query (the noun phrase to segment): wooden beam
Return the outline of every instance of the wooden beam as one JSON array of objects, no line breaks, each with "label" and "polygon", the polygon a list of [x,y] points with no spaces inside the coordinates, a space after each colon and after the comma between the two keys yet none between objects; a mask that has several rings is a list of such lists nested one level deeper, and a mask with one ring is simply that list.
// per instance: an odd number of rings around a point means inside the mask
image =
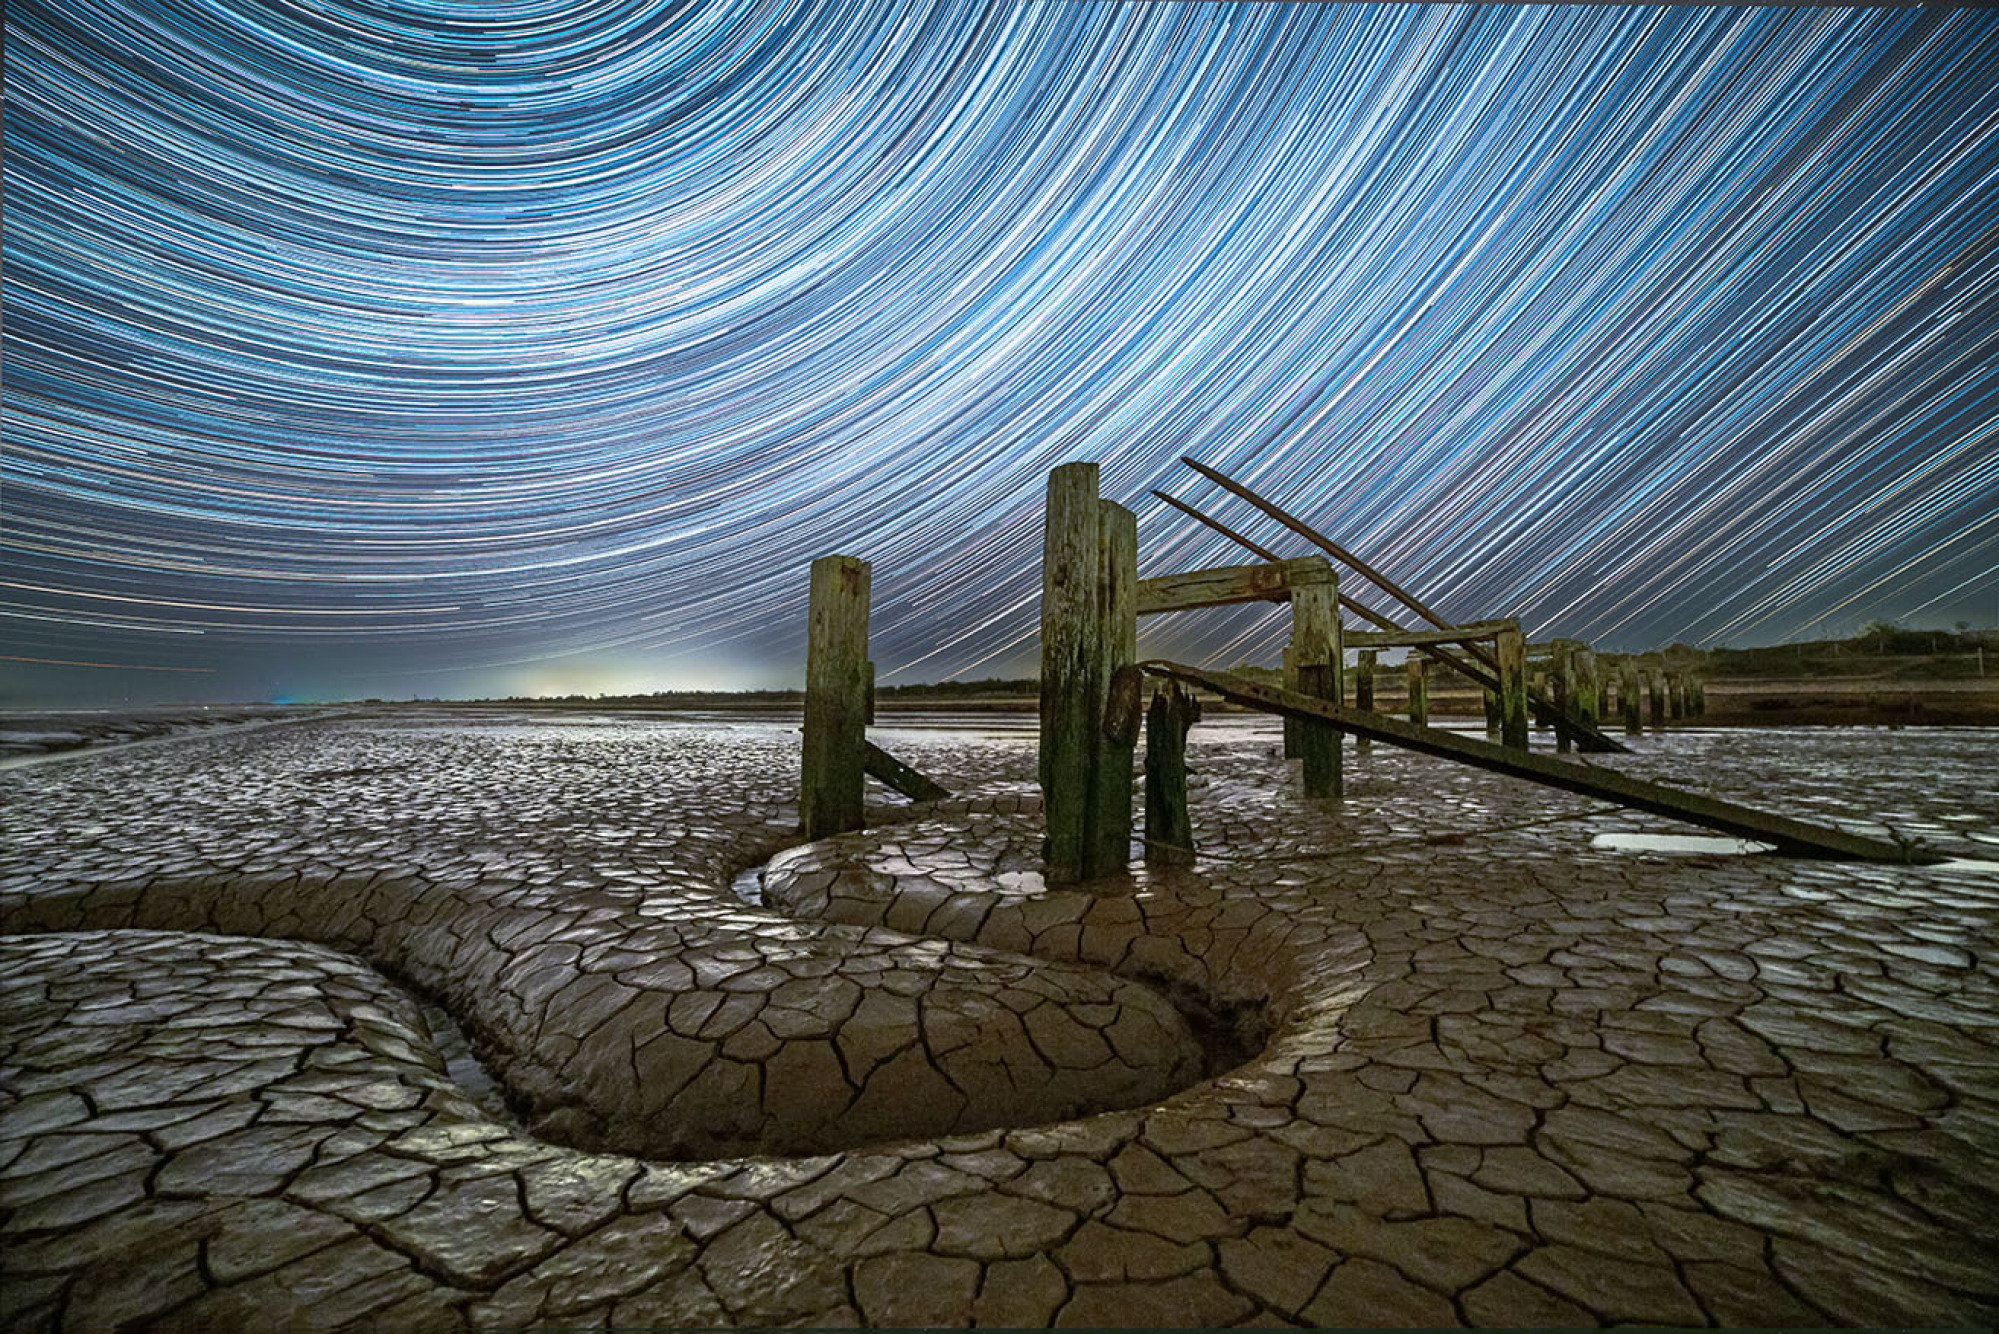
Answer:
[{"label": "wooden beam", "polygon": [[1443,645],[1479,642],[1492,639],[1507,626],[1518,627],[1517,618],[1493,620],[1467,623],[1447,629],[1381,631],[1351,631],[1345,636],[1349,646],[1379,648],[1410,648],[1426,645]]},{"label": "wooden beam", "polygon": [[808,651],[800,805],[801,824],[805,838],[812,840],[862,828],[865,725],[871,711],[872,672],[868,657],[869,564],[853,556],[832,555],[813,560],[810,573]]},{"label": "wooden beam", "polygon": [[928,801],[941,799],[950,795],[949,791],[922,773],[893,756],[872,742],[864,742],[864,772],[904,796],[916,801]]},{"label": "wooden beam", "polygon": [[1203,688],[1241,705],[1328,723],[1342,730],[1421,752],[1714,829],[1742,838],[1770,843],[1791,855],[1912,864],[1935,864],[1945,859],[1936,853],[1844,831],[1633,778],[1607,768],[1520,752],[1441,729],[1417,728],[1380,714],[1365,714],[1332,703],[1232,676],[1162,661],[1139,663],[1146,672]]},{"label": "wooden beam", "polygon": [[1312,557],[1258,564],[1215,567],[1186,573],[1161,576],[1136,581],[1135,614],[1144,615],[1261,601],[1287,601],[1291,580],[1297,571],[1310,568],[1313,562],[1323,563],[1322,558]]},{"label": "wooden beam", "polygon": [[[1192,506],[1156,488],[1151,494],[1242,546],[1267,561],[1280,560],[1274,552]],[[1474,662],[1468,662],[1449,653],[1438,644],[1416,644],[1418,651],[1482,684],[1496,684],[1496,677]],[[1340,606],[1385,632],[1399,634],[1408,632],[1391,618],[1341,592],[1339,599]]]}]

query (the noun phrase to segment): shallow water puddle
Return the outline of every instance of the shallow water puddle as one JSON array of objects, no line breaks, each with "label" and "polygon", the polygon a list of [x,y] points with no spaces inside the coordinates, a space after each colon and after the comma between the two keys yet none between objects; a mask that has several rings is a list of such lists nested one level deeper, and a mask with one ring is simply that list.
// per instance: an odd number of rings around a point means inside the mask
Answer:
[{"label": "shallow water puddle", "polygon": [[1705,836],[1618,832],[1598,833],[1592,839],[1592,846],[1610,851],[1699,855],[1737,855],[1771,851],[1775,845],[1728,836]]}]

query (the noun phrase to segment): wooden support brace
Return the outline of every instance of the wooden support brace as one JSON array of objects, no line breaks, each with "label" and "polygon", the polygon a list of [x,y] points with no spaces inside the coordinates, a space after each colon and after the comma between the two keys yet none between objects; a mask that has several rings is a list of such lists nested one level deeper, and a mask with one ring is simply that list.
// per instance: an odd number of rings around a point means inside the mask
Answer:
[{"label": "wooden support brace", "polygon": [[934,801],[951,795],[947,789],[871,742],[864,742],[864,772],[912,801]]},{"label": "wooden support brace", "polygon": [[865,727],[872,710],[872,674],[867,655],[870,566],[854,556],[830,555],[813,561],[810,576],[808,647],[800,805],[801,825],[806,839],[817,839],[862,828]]},{"label": "wooden support brace", "polygon": [[1492,639],[1503,627],[1518,625],[1517,620],[1509,619],[1471,622],[1447,629],[1413,630],[1353,631],[1345,633],[1349,646],[1378,648],[1417,647],[1428,645],[1458,645],[1483,642]]},{"label": "wooden support brace", "polygon": [[1286,601],[1293,576],[1319,558],[1302,558],[1265,563],[1218,567],[1139,580],[1136,585],[1135,610],[1140,616],[1261,601]]},{"label": "wooden support brace", "polygon": [[1864,836],[1633,778],[1609,768],[1518,752],[1443,729],[1418,728],[1380,714],[1366,714],[1322,700],[1211,671],[1158,661],[1140,664],[1149,673],[1200,686],[1239,704],[1328,723],[1346,732],[1371,735],[1377,740],[1714,829],[1739,837],[1768,843],[1795,855],[1909,864],[1935,864],[1944,858],[1924,848]]}]

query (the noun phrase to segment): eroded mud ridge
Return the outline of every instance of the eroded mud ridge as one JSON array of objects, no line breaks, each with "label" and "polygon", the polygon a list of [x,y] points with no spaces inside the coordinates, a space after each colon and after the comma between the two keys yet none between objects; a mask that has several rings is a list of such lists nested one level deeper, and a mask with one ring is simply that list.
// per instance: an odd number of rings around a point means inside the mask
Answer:
[{"label": "eroded mud ridge", "polygon": [[[1592,849],[1593,832],[1670,827],[1390,753],[1350,761],[1349,800],[1334,808],[1299,803],[1266,734],[1196,730],[1197,869],[1051,893],[1036,876],[1031,740],[905,739],[897,750],[969,795],[931,810],[880,809],[870,832],[778,854],[755,908],[728,892],[732,876],[789,843],[796,740],[780,726],[571,721],[311,723],[0,774],[7,875],[0,892],[0,1296],[7,1328],[479,1327],[879,1323],[1989,1323],[1998,1312],[1999,1000],[1992,959],[1999,879],[1971,869],[1861,868],[1747,857],[1641,858]],[[1836,817],[1886,817],[1927,836],[1999,836],[1978,813],[1978,736],[1848,737],[1832,765],[1805,765],[1813,740],[1679,738],[1719,788]],[[507,1092],[521,1123],[489,1117],[446,1070],[414,998],[393,977],[446,1006]]]}]

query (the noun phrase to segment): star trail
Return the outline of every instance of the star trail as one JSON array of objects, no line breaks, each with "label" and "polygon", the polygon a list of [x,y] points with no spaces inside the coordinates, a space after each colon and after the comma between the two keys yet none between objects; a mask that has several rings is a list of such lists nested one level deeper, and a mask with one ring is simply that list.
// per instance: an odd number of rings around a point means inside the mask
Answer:
[{"label": "star trail", "polygon": [[[1241,561],[1239,550],[1146,494],[1169,489],[1291,555],[1301,547],[1176,463],[1184,452],[1245,480],[1463,620],[1517,613],[1529,629],[1627,648],[1834,636],[1874,619],[1992,624],[1999,597],[1999,19],[1977,10],[1277,4],[654,4],[564,0],[12,1],[7,11],[0,618],[8,698],[308,698],[750,687],[801,679],[807,561],[840,550],[874,562],[873,651],[884,683],[1033,671],[1043,477],[1066,459],[1100,459],[1107,494],[1139,512],[1142,573]],[[1285,621],[1260,607],[1148,629],[1147,649],[1206,661],[1274,660]]]}]

